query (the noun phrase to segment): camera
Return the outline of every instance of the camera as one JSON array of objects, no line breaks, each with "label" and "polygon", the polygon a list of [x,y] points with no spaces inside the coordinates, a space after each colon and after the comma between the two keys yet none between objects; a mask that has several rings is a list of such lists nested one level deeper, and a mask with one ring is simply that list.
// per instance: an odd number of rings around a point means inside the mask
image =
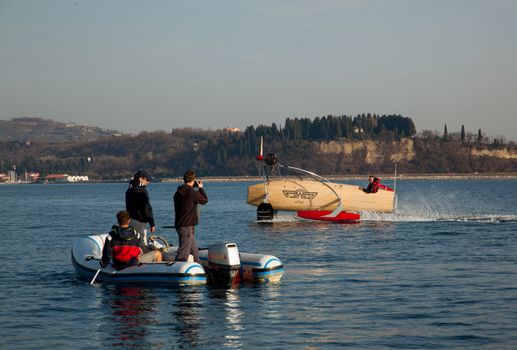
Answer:
[{"label": "camera", "polygon": [[266,164],[270,166],[273,166],[277,164],[278,159],[276,155],[277,154],[272,154],[270,153],[266,155]]}]

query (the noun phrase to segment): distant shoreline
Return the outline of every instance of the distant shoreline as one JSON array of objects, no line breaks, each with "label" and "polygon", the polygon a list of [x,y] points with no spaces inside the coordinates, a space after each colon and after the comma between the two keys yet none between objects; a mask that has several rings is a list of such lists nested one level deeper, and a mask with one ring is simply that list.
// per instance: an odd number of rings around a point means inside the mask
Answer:
[{"label": "distant shoreline", "polygon": [[[456,174],[438,173],[436,174],[397,174],[397,181],[406,180],[468,180],[491,179],[517,179],[517,173],[491,173],[481,174],[477,173],[467,174]],[[259,182],[263,181],[263,177],[255,176],[200,176],[199,179],[205,182]],[[369,175],[327,175],[323,178],[333,181],[367,181]],[[111,180],[103,179],[99,180],[91,179],[90,181],[70,183],[66,182],[50,182],[46,184],[75,184],[96,183],[126,183],[130,180]],[[154,180],[151,182],[176,183],[183,183],[181,176],[176,178],[163,178]],[[381,179],[381,181],[386,180],[394,181],[394,174],[373,174]],[[0,182],[0,185],[35,184],[45,184],[41,182]]]},{"label": "distant shoreline", "polygon": [[[517,173],[503,173],[481,174],[476,174],[397,174],[397,180],[450,180],[473,179],[517,179]],[[262,181],[262,177],[254,176],[225,176],[221,177],[213,176],[204,177],[200,176],[199,178],[203,181],[210,182],[251,182]],[[326,175],[325,178],[329,180],[338,180],[336,181],[351,180],[367,180],[369,175]],[[394,175],[392,174],[373,174],[383,180],[394,180]],[[182,178],[178,177],[179,178],[165,178],[160,181],[162,182],[182,182]]]}]

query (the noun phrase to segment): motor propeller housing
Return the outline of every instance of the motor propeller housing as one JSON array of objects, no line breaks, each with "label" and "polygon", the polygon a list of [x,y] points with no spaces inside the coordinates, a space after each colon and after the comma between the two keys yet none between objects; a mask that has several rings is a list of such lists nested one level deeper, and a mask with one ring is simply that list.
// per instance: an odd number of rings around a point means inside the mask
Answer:
[{"label": "motor propeller housing", "polygon": [[273,220],[275,213],[275,211],[270,203],[268,203],[262,202],[264,203],[259,204],[257,208],[257,220],[259,221],[270,220],[268,221]]}]

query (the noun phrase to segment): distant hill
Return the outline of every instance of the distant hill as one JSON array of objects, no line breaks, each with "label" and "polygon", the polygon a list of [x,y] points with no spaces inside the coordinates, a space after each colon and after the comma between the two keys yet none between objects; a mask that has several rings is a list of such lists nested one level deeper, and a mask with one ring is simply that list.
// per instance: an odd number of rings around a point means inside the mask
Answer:
[{"label": "distant hill", "polygon": [[360,115],[355,117],[347,116],[329,116],[312,119],[286,119],[283,129],[276,125],[248,126],[244,132],[230,130],[174,129],[170,132],[158,131],[123,135],[115,131],[58,122],[36,118],[18,118],[7,121],[0,121],[0,173],[9,171],[14,165],[19,172],[38,172],[44,175],[64,173],[88,176],[93,179],[121,179],[130,177],[136,169],[147,169],[155,179],[181,176],[186,169],[195,169],[200,176],[253,176],[257,174],[256,156],[260,146],[260,139],[264,139],[264,153],[275,153],[283,163],[325,175],[376,174],[392,174],[396,162],[398,173],[417,174],[517,173],[517,143],[488,137],[479,130],[477,134],[463,131],[440,134],[427,131],[418,133],[411,119],[397,115],[380,116]]},{"label": "distant hill", "polygon": [[82,141],[95,140],[101,137],[120,134],[120,132],[113,130],[108,130],[97,127],[78,125],[72,122],[68,123],[59,122],[47,119],[23,117],[18,118],[13,118],[9,120],[0,120],[0,141],[42,141],[51,142],[74,141]]}]

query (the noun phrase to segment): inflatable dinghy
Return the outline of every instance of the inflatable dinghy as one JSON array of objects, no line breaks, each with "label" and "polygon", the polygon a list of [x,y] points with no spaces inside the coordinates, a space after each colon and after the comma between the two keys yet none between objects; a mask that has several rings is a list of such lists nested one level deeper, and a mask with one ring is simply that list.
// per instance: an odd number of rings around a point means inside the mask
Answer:
[{"label": "inflatable dinghy", "polygon": [[[121,284],[174,285],[196,285],[210,283],[268,282],[279,281],[284,273],[284,268],[282,263],[276,256],[261,254],[239,253],[236,243],[220,243],[214,244],[205,249],[200,249],[200,256],[201,264],[190,261],[185,262],[175,261],[165,261],[157,263],[144,263],[117,270],[111,264],[104,268],[100,268],[99,262],[107,234],[100,234],[83,237],[76,240],[71,251],[71,258],[73,266],[81,277],[87,280],[96,279],[94,281]],[[177,247],[170,247],[162,237],[161,239],[166,244],[159,244],[154,246],[165,252],[168,257],[174,257]]]}]

